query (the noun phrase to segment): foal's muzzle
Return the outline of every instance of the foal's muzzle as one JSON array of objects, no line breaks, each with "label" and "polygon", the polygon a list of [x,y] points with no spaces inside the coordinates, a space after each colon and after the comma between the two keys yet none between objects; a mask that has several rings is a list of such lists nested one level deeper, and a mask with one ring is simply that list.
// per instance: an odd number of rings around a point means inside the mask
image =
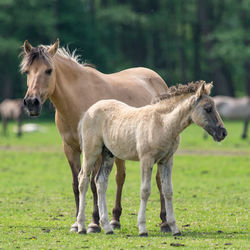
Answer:
[{"label": "foal's muzzle", "polygon": [[42,108],[42,105],[39,99],[35,97],[31,98],[32,97],[27,97],[23,99],[23,104],[27,111],[28,111],[30,117],[31,116],[39,116],[40,113]]},{"label": "foal's muzzle", "polygon": [[227,135],[227,131],[224,127],[220,126],[217,126],[211,130],[208,130],[208,132],[211,136],[212,134],[212,136],[214,140],[219,142],[223,140]]}]

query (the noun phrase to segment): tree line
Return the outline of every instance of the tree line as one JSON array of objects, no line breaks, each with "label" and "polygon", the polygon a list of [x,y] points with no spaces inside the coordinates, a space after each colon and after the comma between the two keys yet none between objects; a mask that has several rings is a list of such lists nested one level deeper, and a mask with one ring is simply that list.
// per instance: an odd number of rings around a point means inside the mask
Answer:
[{"label": "tree line", "polygon": [[131,67],[142,66],[148,67],[158,72],[169,85],[203,79],[207,81],[213,81],[215,85],[213,95],[250,95],[250,29],[250,0],[187,0],[86,0],[0,0],[0,99],[22,97],[26,88],[26,78],[19,73],[20,59],[18,55],[23,42],[27,39],[35,46],[39,44],[50,44],[59,36],[62,46],[69,46],[70,50],[77,49],[83,60],[96,65],[97,69],[105,73],[110,73]]}]

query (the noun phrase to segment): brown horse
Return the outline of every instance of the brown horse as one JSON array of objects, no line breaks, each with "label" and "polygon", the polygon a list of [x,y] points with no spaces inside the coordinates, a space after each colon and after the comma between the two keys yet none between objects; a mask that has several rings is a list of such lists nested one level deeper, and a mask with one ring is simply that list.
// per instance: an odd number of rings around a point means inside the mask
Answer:
[{"label": "brown horse", "polygon": [[11,119],[17,122],[18,129],[17,130],[17,135],[18,137],[22,135],[22,131],[21,127],[23,112],[23,107],[22,103],[23,103],[21,99],[5,99],[0,105],[0,115],[2,119],[3,133],[3,135],[7,136],[7,128],[8,120]]},{"label": "brown horse", "polygon": [[155,104],[137,108],[129,106],[117,100],[105,100],[99,101],[90,107],[79,124],[79,131],[83,153],[83,158],[82,169],[79,175],[80,203],[79,214],[77,219],[79,233],[86,233],[85,224],[85,199],[91,172],[100,154],[102,154],[102,163],[96,178],[96,182],[98,197],[98,204],[101,224],[106,234],[114,233],[109,222],[106,200],[106,191],[108,184],[108,178],[113,166],[114,156],[124,160],[140,161],[141,173],[141,198],[140,207],[138,215],[139,236],[147,236],[146,221],[146,209],[147,203],[151,190],[151,178],[153,165],[157,163],[167,210],[167,221],[171,229],[173,235],[180,235],[180,231],[176,223],[173,206],[172,170],[173,164],[173,157],[179,145],[181,132],[188,127],[191,123],[195,123],[204,129],[212,136],[215,141],[221,141],[227,136],[227,132],[221,119],[215,107],[213,99],[209,96],[212,85],[201,81],[196,84],[180,85],[178,88],[172,87],[167,95],[161,96],[160,100]]},{"label": "brown horse", "polygon": [[[21,63],[21,72],[27,73],[27,83],[28,89],[24,99],[24,104],[31,116],[38,116],[46,99],[49,98],[56,108],[55,121],[63,141],[64,151],[72,171],[73,183],[73,189],[75,197],[76,209],[76,215],[78,215],[79,203],[78,175],[81,168],[80,159],[81,153],[77,129],[79,121],[85,111],[96,102],[102,99],[117,99],[135,107],[140,107],[150,103],[153,96],[167,92],[167,86],[160,76],[155,72],[146,68],[131,68],[117,73],[109,74],[104,74],[87,65],[79,63],[77,56],[72,55],[63,48],[59,48],[59,39],[51,46],[44,46],[32,47],[27,40],[24,44],[23,59]],[[122,189],[125,178],[125,162],[117,158],[115,161],[117,168],[116,177],[117,189],[115,205],[113,212],[113,218],[111,222],[114,228],[120,226],[119,219],[122,211],[121,202]],[[98,164],[93,172],[91,186],[94,197],[94,203],[93,218],[88,230],[90,232],[98,232],[100,231],[96,189],[94,177],[101,163]],[[163,196],[161,194],[161,205],[162,231],[169,229],[166,223],[166,215]],[[71,231],[78,231],[76,222],[71,226]],[[161,191],[159,177],[157,178],[160,191]]]}]

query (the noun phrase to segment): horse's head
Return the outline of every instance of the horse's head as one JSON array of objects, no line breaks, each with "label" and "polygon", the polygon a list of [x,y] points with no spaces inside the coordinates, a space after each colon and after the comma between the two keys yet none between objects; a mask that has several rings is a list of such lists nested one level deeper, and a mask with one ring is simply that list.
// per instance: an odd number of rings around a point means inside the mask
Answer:
[{"label": "horse's head", "polygon": [[206,84],[204,81],[197,90],[194,97],[194,109],[191,117],[193,122],[195,123],[204,129],[212,136],[215,141],[220,141],[224,139],[227,135],[227,132],[225,128],[222,120],[219,114],[216,109],[215,104],[212,98],[209,96],[211,88],[212,88],[212,84]]},{"label": "horse's head", "polygon": [[28,88],[25,96],[23,100],[24,105],[28,111],[30,116],[37,116],[40,114],[43,104],[50,95],[54,92],[55,86],[55,76],[53,58],[57,51],[59,46],[59,40],[57,39],[55,43],[51,46],[47,47],[44,46],[32,47],[30,43],[26,40],[23,47],[24,49],[23,55],[24,53],[23,59],[21,63],[21,72],[26,73],[27,75],[27,84]]}]

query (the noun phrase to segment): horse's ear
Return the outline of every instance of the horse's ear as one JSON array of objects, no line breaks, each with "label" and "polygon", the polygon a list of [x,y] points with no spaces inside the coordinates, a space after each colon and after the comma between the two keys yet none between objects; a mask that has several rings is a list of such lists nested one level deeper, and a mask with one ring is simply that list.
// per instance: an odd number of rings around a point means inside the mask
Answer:
[{"label": "horse's ear", "polygon": [[31,51],[33,47],[32,46],[28,41],[29,40],[25,40],[23,47],[24,49],[25,54],[31,53],[29,52]]},{"label": "horse's ear", "polygon": [[196,99],[199,99],[202,95],[206,94],[206,92],[205,85],[206,85],[205,81],[202,81],[200,86],[199,87],[196,92]]},{"label": "horse's ear", "polygon": [[211,91],[211,90],[213,87],[213,82],[209,83],[205,85],[206,94],[209,95],[210,95]]},{"label": "horse's ear", "polygon": [[52,58],[56,53],[59,47],[59,40],[57,37],[57,39],[53,45],[48,49],[48,52]]}]

